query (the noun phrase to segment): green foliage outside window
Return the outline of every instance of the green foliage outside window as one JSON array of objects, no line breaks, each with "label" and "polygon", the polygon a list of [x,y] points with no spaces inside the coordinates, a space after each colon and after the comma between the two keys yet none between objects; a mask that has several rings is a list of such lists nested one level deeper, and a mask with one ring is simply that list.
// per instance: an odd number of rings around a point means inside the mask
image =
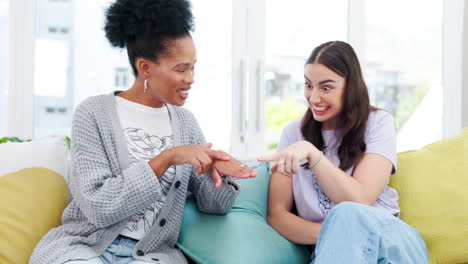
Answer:
[{"label": "green foliage outside window", "polygon": [[[305,112],[305,106],[299,104],[295,102],[290,98],[286,98],[278,104],[270,102],[272,101],[267,102],[266,109],[266,126],[268,131],[280,131],[289,123],[295,120],[298,120],[302,118]],[[277,143],[273,143],[268,145],[268,150],[273,150],[277,148]]]},{"label": "green foliage outside window", "polygon": [[[4,137],[0,139],[0,145],[1,143],[12,142],[28,142],[32,140],[24,140],[20,139],[17,137]],[[71,144],[71,140],[70,137],[67,136],[66,139],[68,147],[69,150],[70,148]]]},{"label": "green foliage outside window", "polygon": [[0,139],[0,145],[1,143],[12,142],[23,142],[32,141],[30,140],[24,140],[20,139],[17,137],[4,137]]},{"label": "green foliage outside window", "polygon": [[272,131],[280,131],[290,122],[296,120],[301,119],[305,111],[305,107],[296,103],[290,98],[287,98],[281,101],[281,103],[277,104],[271,102],[267,102],[266,109],[266,120],[267,130]]},{"label": "green foliage outside window", "polygon": [[400,103],[395,113],[395,120],[397,127],[398,130],[402,128],[409,119],[418,106],[427,94],[429,90],[427,87],[417,87],[412,95],[404,98]]}]

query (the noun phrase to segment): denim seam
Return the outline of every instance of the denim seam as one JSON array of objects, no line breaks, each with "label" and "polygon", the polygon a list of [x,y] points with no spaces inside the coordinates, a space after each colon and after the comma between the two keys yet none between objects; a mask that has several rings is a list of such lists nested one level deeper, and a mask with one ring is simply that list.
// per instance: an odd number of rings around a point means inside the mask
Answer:
[{"label": "denim seam", "polygon": [[371,262],[369,262],[370,258],[370,253],[372,250],[374,242],[375,244],[374,238],[376,235],[376,233],[374,232],[370,232],[367,241],[367,243],[363,249],[362,254],[362,258],[361,263],[365,263],[366,264]]}]

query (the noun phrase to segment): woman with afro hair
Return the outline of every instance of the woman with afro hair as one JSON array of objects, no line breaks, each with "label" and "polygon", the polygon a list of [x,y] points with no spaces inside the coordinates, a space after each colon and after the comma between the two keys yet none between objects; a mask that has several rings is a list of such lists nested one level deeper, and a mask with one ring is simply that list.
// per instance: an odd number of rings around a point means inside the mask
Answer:
[{"label": "woman with afro hair", "polygon": [[194,66],[196,62],[196,51],[190,32],[193,26],[190,4],[187,0],[117,0],[106,10],[105,35],[114,47],[126,48],[136,81],[128,90],[90,97],[81,103],[75,110],[72,126],[72,168],[69,182],[71,201],[63,213],[62,224],[45,235],[35,249],[29,263],[187,263],[186,258],[176,246],[187,193],[192,193],[201,211],[214,214],[225,214],[230,210],[240,190],[237,178],[255,177],[257,172],[243,165],[225,153],[211,149],[211,144],[206,142],[195,118],[189,111],[182,108],[187,98],[194,79]]}]

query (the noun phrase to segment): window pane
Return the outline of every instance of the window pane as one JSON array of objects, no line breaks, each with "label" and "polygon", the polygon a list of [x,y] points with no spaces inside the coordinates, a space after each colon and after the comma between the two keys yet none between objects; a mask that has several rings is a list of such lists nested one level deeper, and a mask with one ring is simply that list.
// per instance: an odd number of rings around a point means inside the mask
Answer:
[{"label": "window pane", "polygon": [[0,138],[4,137],[6,133],[8,118],[7,112],[8,102],[8,90],[9,68],[8,66],[9,62],[9,51],[8,53],[9,45],[9,0],[0,0],[0,32],[2,32],[0,35],[0,58],[2,58],[0,61]]},{"label": "window pane", "polygon": [[[126,90],[132,85],[134,80],[125,49],[121,50],[111,48],[106,39],[103,30],[104,24],[104,11],[113,0],[100,0],[60,1],[38,0],[38,19],[36,45],[35,104],[34,136],[37,138],[59,134],[69,134],[70,130],[73,110],[79,103],[89,96],[110,92],[114,90]],[[198,60],[196,67],[196,81],[186,106],[195,114],[208,140],[214,143],[216,148],[229,150],[231,115],[231,81],[230,77],[231,63],[231,1],[214,2],[205,0],[192,0],[197,29],[193,39],[197,42]],[[218,12],[208,12],[214,8],[213,4]],[[210,105],[206,104],[207,98],[211,99]],[[220,37],[213,38],[213,33]]]},{"label": "window pane", "polygon": [[304,64],[311,51],[317,46],[327,41],[336,40],[346,40],[347,34],[347,0],[318,1],[302,0],[293,0],[286,3],[281,0],[267,1],[266,8],[267,29],[266,44],[266,67],[265,71],[266,91],[266,107],[265,112],[266,124],[265,141],[269,150],[276,148],[282,128],[288,123],[301,118],[307,108],[307,103],[303,95],[304,81]]},{"label": "window pane", "polygon": [[93,0],[65,1],[37,0],[37,21],[35,51],[34,138],[40,138],[55,135],[69,135],[74,108],[82,101],[89,96],[110,92],[116,89],[125,90],[133,83],[133,78],[130,73],[126,51],[111,48],[105,37],[104,29],[104,11],[112,1],[108,0]]},{"label": "window pane", "polygon": [[192,4],[196,27],[193,37],[196,44],[197,52],[197,62],[195,68],[195,81],[185,106],[193,112],[199,123],[208,142],[213,142],[213,149],[222,149],[226,151],[230,151],[231,112],[232,101],[231,66],[231,37],[232,1],[192,0]]},{"label": "window pane", "polygon": [[[373,104],[389,111],[394,115],[398,130],[398,151],[416,149],[441,138],[442,104],[441,66],[442,24],[442,0],[425,1],[421,0],[407,1],[402,0],[390,1],[375,1],[367,0],[366,5],[366,59],[364,71],[371,98]],[[425,12],[420,12],[422,7]]]}]

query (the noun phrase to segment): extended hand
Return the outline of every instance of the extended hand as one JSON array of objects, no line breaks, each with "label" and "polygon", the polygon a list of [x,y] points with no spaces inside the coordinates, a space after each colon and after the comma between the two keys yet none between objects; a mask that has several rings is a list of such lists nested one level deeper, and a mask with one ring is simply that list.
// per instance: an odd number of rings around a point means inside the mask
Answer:
[{"label": "extended hand", "polygon": [[222,182],[220,178],[226,175],[238,178],[249,178],[256,177],[258,173],[257,171],[251,168],[232,157],[231,156],[229,161],[221,160],[214,160],[213,163],[212,173],[211,174],[215,183],[215,187],[218,188],[220,187]]},{"label": "extended hand", "polygon": [[274,172],[277,171],[281,173],[290,174],[294,174],[298,172],[299,166],[299,162],[305,159],[309,159],[314,151],[314,150],[319,151],[310,142],[306,141],[299,141],[289,146],[285,149],[281,151],[270,154],[265,155],[257,158],[258,161],[277,161],[277,164],[270,169]]},{"label": "extended hand", "polygon": [[220,160],[229,161],[231,157],[227,154],[221,151],[216,151],[211,149],[212,144],[210,143],[201,145],[197,145],[179,146],[166,150],[168,155],[170,156],[170,165],[178,165],[188,163],[192,164],[196,171],[198,176],[202,175],[202,174],[207,172],[211,169],[213,160]]}]

